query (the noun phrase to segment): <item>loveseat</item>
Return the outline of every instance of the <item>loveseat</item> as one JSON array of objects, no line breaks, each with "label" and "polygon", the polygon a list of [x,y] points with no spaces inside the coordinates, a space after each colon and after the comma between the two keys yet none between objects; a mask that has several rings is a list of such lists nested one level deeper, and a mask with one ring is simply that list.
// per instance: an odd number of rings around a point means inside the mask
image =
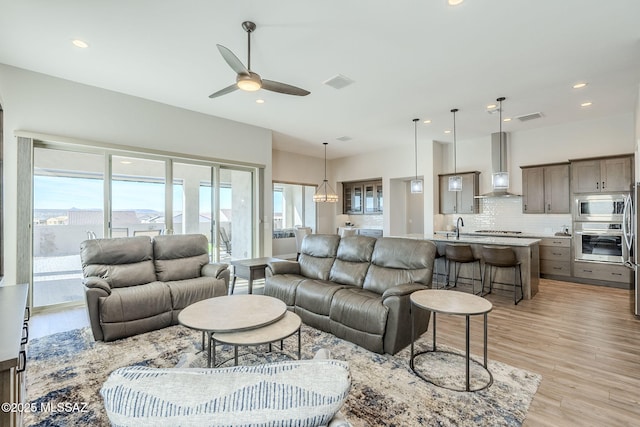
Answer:
[{"label": "loveseat", "polygon": [[[280,299],[308,325],[352,342],[374,352],[395,354],[411,342],[410,294],[418,290],[430,288],[436,247],[431,241],[400,238],[376,238],[364,236],[308,235],[303,240],[298,262],[284,261],[269,263],[266,270],[265,294]],[[420,334],[427,330],[430,312],[419,310],[416,314],[416,332]]]},{"label": "loveseat", "polygon": [[95,340],[110,341],[178,324],[178,315],[181,310],[194,302],[218,296],[227,295],[230,275],[227,263],[209,263],[208,239],[202,234],[154,236],[153,240],[148,236],[87,240],[81,243],[81,256],[87,305],[91,327]]}]

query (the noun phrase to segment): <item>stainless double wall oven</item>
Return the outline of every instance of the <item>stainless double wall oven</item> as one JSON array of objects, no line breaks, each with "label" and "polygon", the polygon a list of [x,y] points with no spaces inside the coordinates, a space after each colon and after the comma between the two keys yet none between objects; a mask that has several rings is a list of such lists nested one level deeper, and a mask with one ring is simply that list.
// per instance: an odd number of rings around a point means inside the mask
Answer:
[{"label": "stainless double wall oven", "polygon": [[606,262],[623,264],[629,257],[628,248],[624,241],[623,224],[625,209],[625,201],[629,194],[624,193],[616,193],[614,194],[602,194],[580,195],[575,198],[574,213],[574,254],[576,260]]}]

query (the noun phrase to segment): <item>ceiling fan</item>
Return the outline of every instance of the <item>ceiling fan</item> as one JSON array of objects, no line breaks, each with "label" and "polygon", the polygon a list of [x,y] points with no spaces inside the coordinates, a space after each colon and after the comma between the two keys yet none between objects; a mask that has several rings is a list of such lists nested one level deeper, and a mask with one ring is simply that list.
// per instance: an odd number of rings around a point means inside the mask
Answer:
[{"label": "ceiling fan", "polygon": [[290,95],[303,96],[310,94],[309,91],[290,85],[272,80],[262,79],[260,75],[251,71],[251,34],[256,28],[256,24],[250,21],[246,21],[242,23],[242,28],[247,32],[248,38],[248,57],[247,66],[246,68],[233,52],[224,46],[217,44],[217,48],[226,62],[237,74],[236,83],[209,95],[209,99],[221,96],[239,89],[247,91],[256,91],[260,89],[265,89],[271,91]]}]

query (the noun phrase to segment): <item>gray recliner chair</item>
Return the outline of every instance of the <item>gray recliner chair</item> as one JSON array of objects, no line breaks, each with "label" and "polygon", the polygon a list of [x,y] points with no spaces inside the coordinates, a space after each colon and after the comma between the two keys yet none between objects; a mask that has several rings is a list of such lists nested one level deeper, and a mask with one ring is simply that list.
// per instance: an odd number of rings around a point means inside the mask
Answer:
[{"label": "gray recliner chair", "polygon": [[94,339],[109,341],[142,333],[176,324],[179,312],[187,306],[203,299],[227,295],[230,275],[227,263],[209,263],[208,242],[204,234],[156,236],[152,239],[147,236],[88,240],[81,243],[81,257],[87,306]]}]

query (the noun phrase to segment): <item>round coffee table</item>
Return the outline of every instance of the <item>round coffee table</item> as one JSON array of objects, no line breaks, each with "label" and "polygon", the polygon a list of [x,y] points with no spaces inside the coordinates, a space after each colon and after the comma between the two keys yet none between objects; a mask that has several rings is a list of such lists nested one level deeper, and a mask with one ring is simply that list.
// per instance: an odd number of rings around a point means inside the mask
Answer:
[{"label": "round coffee table", "polygon": [[191,329],[202,331],[203,335],[203,350],[205,349],[204,334],[208,335],[208,353],[207,366],[212,367],[212,338],[214,333],[224,333],[246,331],[262,327],[278,321],[284,317],[287,311],[285,303],[276,298],[260,295],[230,295],[211,298],[197,302],[183,309],[178,316],[179,323]]},{"label": "round coffee table", "polygon": [[280,350],[283,350],[283,340],[293,335],[297,332],[298,336],[298,345],[297,358],[301,359],[301,320],[299,316],[293,312],[287,311],[282,319],[268,325],[244,331],[236,332],[217,332],[213,334],[213,366],[216,366],[216,344],[219,343],[233,345],[234,349],[234,360],[236,367],[238,363],[238,346],[256,346],[265,344],[269,344],[269,351],[272,350],[271,346],[273,342],[280,341]]},{"label": "round coffee table", "polygon": [[[412,331],[410,365],[411,369],[422,379],[435,385],[455,391],[479,391],[489,387],[493,382],[493,377],[487,366],[487,326],[488,314],[492,309],[492,303],[484,298],[474,295],[455,291],[430,289],[413,292],[410,297],[411,305]],[[466,351],[465,355],[466,369],[466,385],[465,390],[461,390],[440,385],[435,383],[415,368],[414,359],[421,354],[446,351],[437,350],[436,343],[436,313],[455,315],[464,315],[466,319]],[[430,310],[433,314],[433,349],[414,353],[415,331],[414,321],[416,308]],[[484,363],[482,364],[470,358],[470,319],[471,315],[484,315]],[[487,384],[472,390],[470,386],[470,360],[482,366],[489,376],[489,380]],[[446,352],[454,354],[458,353]]]}]

